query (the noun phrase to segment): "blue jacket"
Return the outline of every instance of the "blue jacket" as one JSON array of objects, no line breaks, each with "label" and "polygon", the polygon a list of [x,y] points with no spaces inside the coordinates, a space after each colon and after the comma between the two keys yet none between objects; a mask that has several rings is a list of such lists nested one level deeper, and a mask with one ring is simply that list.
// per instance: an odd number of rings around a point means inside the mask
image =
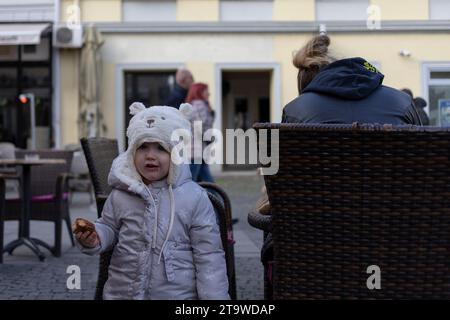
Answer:
[{"label": "blue jacket", "polygon": [[349,58],[336,61],[323,68],[297,98],[287,104],[284,109],[282,122],[305,123],[374,123],[399,125],[404,124],[421,124],[420,118],[410,96],[398,90],[382,85],[384,75],[362,58]]},{"label": "blue jacket", "polygon": [[170,106],[171,106],[178,109],[181,104],[184,103],[187,95],[188,91],[180,86],[176,83],[175,82],[174,88],[171,92],[165,104],[165,105]]}]

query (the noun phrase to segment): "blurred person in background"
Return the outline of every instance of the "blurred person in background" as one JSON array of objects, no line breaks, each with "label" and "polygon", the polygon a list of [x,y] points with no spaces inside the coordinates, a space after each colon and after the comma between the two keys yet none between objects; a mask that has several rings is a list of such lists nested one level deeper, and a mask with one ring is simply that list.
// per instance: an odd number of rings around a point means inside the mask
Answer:
[{"label": "blurred person in background", "polygon": [[429,125],[429,118],[427,114],[423,109],[427,106],[427,102],[421,97],[416,97],[415,99],[411,90],[407,88],[405,88],[400,91],[407,93],[413,100],[415,106],[420,117],[423,126],[424,125]]},{"label": "blurred person in background", "polygon": [[[214,120],[214,112],[211,107],[209,101],[209,92],[208,85],[203,83],[193,83],[190,88],[185,102],[192,104],[193,109],[189,117],[191,122],[192,132],[192,136],[197,142],[201,141],[201,144],[196,143],[192,143],[191,153],[192,159],[190,166],[193,181],[200,182],[200,181],[209,182],[215,182],[210,172],[208,164],[203,160],[203,150],[209,143],[203,141],[203,135],[207,130],[212,128]],[[201,122],[202,128],[201,132],[194,130],[195,122]],[[202,158],[195,159],[196,154]],[[197,137],[193,135],[197,133]]]},{"label": "blurred person in background", "polygon": [[194,80],[192,73],[188,70],[182,68],[177,70],[175,77],[175,82],[173,90],[170,93],[169,97],[166,102],[165,105],[173,107],[178,109],[181,104],[185,102],[190,86],[193,84]]}]

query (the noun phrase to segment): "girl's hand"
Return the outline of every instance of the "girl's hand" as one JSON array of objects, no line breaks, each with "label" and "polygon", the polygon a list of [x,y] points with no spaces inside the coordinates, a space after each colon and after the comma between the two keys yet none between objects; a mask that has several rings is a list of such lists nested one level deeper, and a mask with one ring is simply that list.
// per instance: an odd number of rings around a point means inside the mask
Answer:
[{"label": "girl's hand", "polygon": [[93,248],[100,244],[100,241],[98,235],[95,231],[87,231],[85,232],[79,232],[75,234],[76,239],[85,247],[89,248]]}]

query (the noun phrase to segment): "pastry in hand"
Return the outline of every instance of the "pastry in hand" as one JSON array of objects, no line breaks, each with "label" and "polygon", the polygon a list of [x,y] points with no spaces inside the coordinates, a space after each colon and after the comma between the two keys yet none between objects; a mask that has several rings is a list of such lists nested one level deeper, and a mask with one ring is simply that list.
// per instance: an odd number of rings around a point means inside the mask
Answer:
[{"label": "pastry in hand", "polygon": [[83,233],[90,231],[88,232],[94,232],[95,230],[95,225],[91,222],[88,220],[81,218],[77,218],[73,224],[72,226],[72,230],[74,234],[76,234],[80,232]]}]

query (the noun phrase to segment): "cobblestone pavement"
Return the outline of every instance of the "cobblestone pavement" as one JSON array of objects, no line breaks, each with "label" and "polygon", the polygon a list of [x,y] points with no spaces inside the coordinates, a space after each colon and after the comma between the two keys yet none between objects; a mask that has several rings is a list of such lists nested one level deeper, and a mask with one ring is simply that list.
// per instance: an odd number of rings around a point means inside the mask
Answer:
[{"label": "cobblestone pavement", "polygon": [[[98,258],[81,254],[77,249],[71,246],[67,229],[63,229],[63,253],[61,258],[52,257],[49,252],[42,248],[48,259],[41,263],[25,246],[18,247],[13,255],[4,254],[4,263],[0,265],[0,299],[93,299],[97,277]],[[259,196],[262,180],[254,174],[218,176],[216,182],[224,188],[231,198],[233,214],[239,220],[234,226],[236,269],[238,299],[249,300],[263,299],[263,270],[259,256],[262,240],[262,233],[247,224],[247,214]],[[94,205],[89,203],[89,196],[85,193],[75,193],[71,206],[71,214],[72,220],[77,217],[82,217],[93,220],[97,217]],[[41,239],[49,244],[53,244],[53,224],[48,222],[31,221],[31,236]],[[71,274],[67,269],[72,265],[80,266],[81,275],[81,289],[67,290],[67,281]],[[14,221],[7,221],[5,225],[5,244],[15,239],[17,235],[18,224]]]}]

